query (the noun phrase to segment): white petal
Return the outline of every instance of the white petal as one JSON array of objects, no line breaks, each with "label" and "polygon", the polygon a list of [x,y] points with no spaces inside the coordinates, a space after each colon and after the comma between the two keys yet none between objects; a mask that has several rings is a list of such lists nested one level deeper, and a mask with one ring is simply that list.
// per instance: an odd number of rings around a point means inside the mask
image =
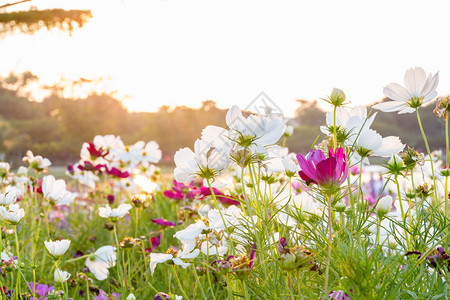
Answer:
[{"label": "white petal", "polygon": [[173,255],[171,254],[155,253],[151,253],[150,256],[150,263],[151,275],[153,275],[155,269],[157,264],[160,263],[162,263],[169,260],[173,258]]},{"label": "white petal", "polygon": [[404,87],[400,85],[395,83],[390,83],[392,84],[387,85],[383,90],[384,95],[389,98],[396,101],[401,101],[405,102],[409,100],[411,97],[410,93]]},{"label": "white petal", "polygon": [[177,257],[178,258],[173,258],[173,262],[177,265],[182,266],[185,270],[190,264],[191,263],[186,263],[181,260],[181,259]]},{"label": "white petal", "polygon": [[424,86],[427,80],[427,77],[425,72],[422,68],[418,67],[414,68],[412,68],[406,71],[404,78],[405,86],[406,88],[409,92],[411,96],[413,95],[419,97],[421,96],[421,93]]},{"label": "white petal", "polygon": [[385,102],[379,103],[373,106],[372,108],[385,112],[391,112],[398,111],[405,107],[407,107],[405,103],[406,102],[396,101],[387,101]]}]

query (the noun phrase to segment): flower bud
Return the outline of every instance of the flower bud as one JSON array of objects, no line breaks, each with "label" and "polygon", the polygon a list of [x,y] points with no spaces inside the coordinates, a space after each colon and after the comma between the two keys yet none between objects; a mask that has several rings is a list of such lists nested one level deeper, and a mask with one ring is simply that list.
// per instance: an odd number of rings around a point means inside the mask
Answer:
[{"label": "flower bud", "polygon": [[0,162],[0,176],[1,178],[5,178],[8,174],[10,169],[10,167],[9,163],[4,162]]},{"label": "flower bud", "polygon": [[114,229],[115,223],[111,222],[108,222],[104,224],[104,228],[108,230],[108,231],[112,231]]},{"label": "flower bud", "polygon": [[339,202],[340,203],[336,203],[334,207],[336,211],[341,213],[345,211],[347,206],[346,207],[345,203]]},{"label": "flower bud", "polygon": [[388,247],[392,249],[393,249],[397,248],[398,244],[394,237],[391,235],[389,235],[388,240]]},{"label": "flower bud", "polygon": [[58,283],[63,283],[67,281],[70,277],[71,276],[68,272],[60,270],[61,269],[56,268],[54,272],[54,281]]},{"label": "flower bud", "polygon": [[446,177],[450,176],[450,169],[446,168],[442,169],[440,172],[441,176]]},{"label": "flower bud", "polygon": [[414,190],[410,190],[411,191],[407,191],[405,194],[405,196],[409,199],[415,199],[417,195],[416,194]]},{"label": "flower bud", "polygon": [[398,174],[405,169],[404,161],[403,160],[399,155],[395,154],[393,154],[387,164],[387,168],[388,167],[390,173],[394,174]]},{"label": "flower bud", "polygon": [[286,128],[284,134],[285,137],[289,137],[292,136],[294,130],[293,126],[290,125],[286,126]]},{"label": "flower bud", "polygon": [[428,197],[432,194],[433,186],[430,184],[425,183],[422,185],[417,186],[415,190],[417,194],[417,196],[424,199]]},{"label": "flower bud", "polygon": [[391,196],[384,196],[386,197],[382,197],[378,202],[376,206],[376,212],[379,217],[382,218],[388,213],[391,211],[392,205],[393,200]]},{"label": "flower bud", "polygon": [[423,165],[425,161],[424,154],[419,152],[413,148],[412,148],[408,146],[408,149],[400,153],[400,155],[402,158],[407,169],[411,170],[417,165],[415,164]]},{"label": "flower bud", "polygon": [[195,269],[195,273],[196,272],[198,276],[202,276],[206,274],[206,268],[205,268],[201,266],[197,266]]},{"label": "flower bud", "polygon": [[333,88],[332,92],[329,98],[331,104],[338,107],[341,106],[342,106],[346,99],[346,97],[343,91],[339,89],[335,88]]}]

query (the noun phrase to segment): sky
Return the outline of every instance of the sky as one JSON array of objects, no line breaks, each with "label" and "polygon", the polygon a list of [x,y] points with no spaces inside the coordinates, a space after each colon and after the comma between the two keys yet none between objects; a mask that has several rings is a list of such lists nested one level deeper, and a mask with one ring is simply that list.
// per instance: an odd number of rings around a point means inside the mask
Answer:
[{"label": "sky", "polygon": [[[383,98],[383,87],[392,82],[403,84],[403,75],[408,68],[420,66],[428,73],[440,73],[439,95],[450,94],[450,24],[448,17],[450,1],[278,1],[250,0],[244,1],[186,0],[33,0],[31,4],[39,8],[75,8],[92,10],[93,18],[83,28],[75,30],[71,35],[64,32],[43,30],[33,35],[15,34],[0,38],[0,74],[5,75],[12,71],[17,72],[30,71],[38,75],[43,83],[50,84],[62,78],[107,78],[103,87],[107,91],[117,90],[119,96],[125,98],[124,103],[131,111],[155,111],[161,105],[185,105],[198,108],[203,100],[214,100],[223,109],[235,104],[245,108],[263,91],[288,116],[292,115],[296,107],[296,99],[314,100],[327,97],[334,87],[342,89],[352,105],[369,105]],[[28,9],[30,4],[21,4],[13,9]]]}]

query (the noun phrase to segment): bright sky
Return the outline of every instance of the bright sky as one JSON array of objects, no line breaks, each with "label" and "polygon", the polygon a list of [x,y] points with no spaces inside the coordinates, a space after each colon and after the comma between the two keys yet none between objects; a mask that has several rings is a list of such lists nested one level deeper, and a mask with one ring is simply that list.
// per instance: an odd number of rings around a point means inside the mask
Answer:
[{"label": "bright sky", "polygon": [[[17,34],[0,40],[0,74],[31,70],[47,84],[56,81],[62,76],[73,79],[107,77],[110,90],[118,90],[119,94],[131,96],[124,103],[133,111],[155,111],[161,104],[199,107],[202,101],[209,99],[215,100],[223,108],[236,104],[245,107],[263,90],[289,117],[296,106],[295,99],[317,99],[328,96],[334,86],[343,89],[352,104],[369,104],[381,99],[383,86],[391,82],[403,83],[404,72],[410,67],[421,66],[427,73],[440,71],[439,95],[450,94],[450,24],[448,18],[450,1],[284,1],[238,0],[224,1],[202,0],[122,0],[33,0],[31,4],[41,8],[57,6],[67,8],[90,8],[94,17],[81,29],[76,30],[70,37],[67,33],[42,31],[34,35]],[[29,3],[15,8],[28,9]]]}]

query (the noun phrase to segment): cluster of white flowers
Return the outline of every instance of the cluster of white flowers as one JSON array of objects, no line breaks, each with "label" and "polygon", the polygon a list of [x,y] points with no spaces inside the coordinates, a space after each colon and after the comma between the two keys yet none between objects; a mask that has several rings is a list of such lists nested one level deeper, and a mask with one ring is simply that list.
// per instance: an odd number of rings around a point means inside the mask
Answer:
[{"label": "cluster of white flowers", "polygon": [[[243,160],[248,159],[252,156],[265,156],[267,161],[271,158],[278,158],[283,169],[281,160],[288,154],[280,147],[275,145],[284,134],[286,130],[285,119],[279,114],[267,114],[251,115],[246,118],[243,115],[239,107],[233,106],[228,112],[226,116],[226,122],[229,128],[227,129],[216,126],[207,126],[202,132],[202,138],[196,141],[194,145],[194,151],[188,148],[183,148],[176,153],[174,159],[176,166],[174,173],[175,179],[179,182],[188,183],[196,178],[211,179],[216,178],[227,170],[231,161],[240,159],[236,153],[240,152],[240,156]],[[291,171],[297,170],[288,159],[284,161]],[[275,167],[279,167],[280,164],[271,164]],[[217,186],[220,187],[220,179]],[[275,154],[281,154],[277,157]]]},{"label": "cluster of white flowers", "polygon": [[100,174],[107,173],[117,178],[117,186],[130,189],[137,188],[133,179],[138,176],[152,177],[158,170],[154,164],[158,163],[163,155],[158,144],[154,141],[147,142],[139,141],[132,145],[125,145],[120,136],[108,135],[102,136],[98,135],[94,137],[93,142],[83,144],[80,155],[80,161],[72,166],[66,173],[71,177],[77,180],[84,185],[94,189],[99,179]]},{"label": "cluster of white flowers", "polygon": [[369,163],[368,156],[375,156],[388,157],[401,151],[405,146],[398,137],[390,136],[384,138],[374,130],[370,128],[376,116],[375,112],[369,119],[367,113],[367,108],[364,106],[357,106],[353,108],[338,107],[336,111],[336,119],[335,121],[333,112],[328,112],[326,118],[327,125],[319,127],[323,133],[329,135],[334,135],[334,124],[337,126],[336,130],[343,139],[344,145],[355,150],[352,161],[357,164],[363,158],[365,165]]},{"label": "cluster of white flowers", "polygon": [[186,228],[174,234],[174,237],[178,239],[182,245],[182,250],[180,251],[169,249],[167,253],[151,253],[150,258],[150,267],[153,274],[157,264],[172,260],[174,264],[182,266],[184,269],[190,265],[181,259],[191,259],[196,257],[201,253],[208,255],[217,255],[224,256],[228,251],[228,234],[226,228],[235,228],[232,238],[237,240],[240,236],[241,231],[237,228],[242,225],[239,221],[243,219],[243,213],[237,206],[231,206],[227,209],[223,209],[220,213],[217,209],[210,209],[205,216]]}]

